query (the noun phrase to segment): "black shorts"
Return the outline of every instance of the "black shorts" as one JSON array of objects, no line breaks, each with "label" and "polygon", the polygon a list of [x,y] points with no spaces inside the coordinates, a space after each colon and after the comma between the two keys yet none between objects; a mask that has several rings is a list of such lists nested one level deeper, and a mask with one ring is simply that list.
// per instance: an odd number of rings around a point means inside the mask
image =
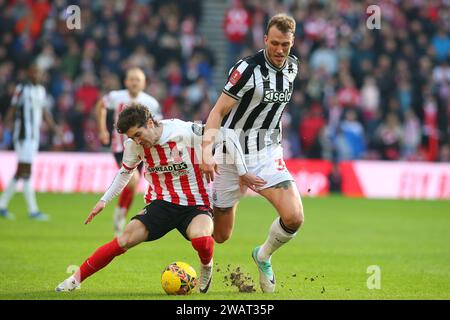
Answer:
[{"label": "black shorts", "polygon": [[136,215],[132,219],[136,219],[142,222],[149,232],[149,235],[147,241],[151,241],[156,240],[162,237],[170,231],[176,228],[184,237],[185,239],[190,240],[186,233],[188,227],[194,217],[201,214],[206,214],[212,218],[212,213],[210,207],[200,206],[184,206],[161,200],[154,200],[144,208],[144,213]]},{"label": "black shorts", "polygon": [[[119,168],[122,166],[123,152],[116,152],[118,153],[113,153],[114,157]],[[143,163],[142,161],[138,166],[137,168],[140,174],[141,172],[142,174]]]}]

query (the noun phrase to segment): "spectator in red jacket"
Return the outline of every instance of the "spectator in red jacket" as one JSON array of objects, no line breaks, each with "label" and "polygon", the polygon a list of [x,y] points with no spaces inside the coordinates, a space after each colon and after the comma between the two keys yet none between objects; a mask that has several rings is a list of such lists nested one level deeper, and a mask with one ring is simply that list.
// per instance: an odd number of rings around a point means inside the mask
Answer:
[{"label": "spectator in red jacket", "polygon": [[326,123],[322,113],[321,107],[318,103],[314,103],[310,108],[304,118],[300,121],[299,132],[302,151],[307,154],[310,152],[315,142],[320,131],[325,125]]},{"label": "spectator in red jacket", "polygon": [[82,75],[81,84],[75,92],[75,102],[82,102],[83,112],[85,115],[89,114],[94,106],[99,97],[99,91],[96,85],[95,80],[95,76],[91,73],[86,73]]},{"label": "spectator in red jacket", "polygon": [[228,41],[229,47],[229,53],[228,58],[227,67],[231,67],[238,58],[245,46],[246,37],[248,32],[251,25],[250,15],[243,5],[241,0],[233,0],[232,6],[228,9],[225,13],[223,24],[224,32]]}]

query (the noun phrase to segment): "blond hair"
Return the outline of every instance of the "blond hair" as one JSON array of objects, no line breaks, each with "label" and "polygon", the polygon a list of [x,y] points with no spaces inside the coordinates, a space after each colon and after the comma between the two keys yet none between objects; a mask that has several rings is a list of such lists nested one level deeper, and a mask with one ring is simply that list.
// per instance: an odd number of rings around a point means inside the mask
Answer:
[{"label": "blond hair", "polygon": [[290,16],[286,14],[282,13],[281,13],[272,17],[269,21],[266,30],[266,36],[273,25],[283,33],[286,33],[291,32],[294,36],[296,27],[296,21]]}]

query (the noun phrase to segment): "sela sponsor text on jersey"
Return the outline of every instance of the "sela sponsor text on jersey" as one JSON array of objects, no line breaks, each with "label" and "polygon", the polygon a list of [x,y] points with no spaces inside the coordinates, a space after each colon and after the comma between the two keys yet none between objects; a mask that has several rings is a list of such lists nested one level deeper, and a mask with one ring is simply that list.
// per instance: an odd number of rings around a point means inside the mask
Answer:
[{"label": "sela sponsor text on jersey", "polygon": [[292,94],[292,92],[287,89],[283,91],[277,91],[273,89],[265,89],[263,95],[263,102],[266,103],[285,103],[289,102]]}]

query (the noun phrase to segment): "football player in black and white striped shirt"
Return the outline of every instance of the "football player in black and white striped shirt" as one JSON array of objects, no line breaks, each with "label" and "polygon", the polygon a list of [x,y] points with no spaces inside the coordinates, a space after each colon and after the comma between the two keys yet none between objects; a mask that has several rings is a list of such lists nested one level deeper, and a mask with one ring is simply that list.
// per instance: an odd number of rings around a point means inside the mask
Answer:
[{"label": "football player in black and white striped shirt", "polygon": [[[284,109],[291,97],[294,80],[298,72],[298,59],[289,52],[293,44],[295,31],[295,19],[284,14],[278,14],[270,19],[264,36],[265,48],[254,55],[240,60],[231,68],[227,82],[221,95],[210,113],[206,124],[203,145],[203,158],[202,169],[208,180],[213,180],[214,224],[214,237],[216,242],[224,242],[230,237],[233,229],[236,208],[242,193],[239,187],[240,180],[234,167],[225,163],[221,157],[222,151],[217,148],[213,159],[211,142],[220,126],[235,130],[239,137],[249,172],[267,181],[265,185],[254,190],[267,199],[275,208],[279,216],[271,225],[267,239],[264,244],[255,248],[252,254],[260,272],[260,284],[263,292],[273,292],[275,288],[275,279],[272,268],[271,259],[273,252],[294,237],[302,224],[304,216],[302,202],[294,180],[284,164],[281,142],[281,117]],[[215,169],[221,174],[214,177]]]},{"label": "football player in black and white striped shirt", "polygon": [[39,211],[33,186],[30,178],[31,174],[32,164],[39,147],[41,119],[44,119],[50,129],[60,134],[60,130],[58,130],[52,116],[47,107],[47,103],[46,90],[40,83],[41,72],[36,65],[32,64],[28,70],[29,81],[25,83],[17,85],[11,102],[11,106],[5,120],[6,126],[12,122],[14,126],[13,141],[18,160],[18,167],[15,175],[6,187],[0,199],[0,217],[13,219],[14,215],[7,210],[8,203],[16,191],[16,186],[19,179],[23,179],[23,192],[28,207],[29,217],[35,220],[48,220],[49,216]]}]

